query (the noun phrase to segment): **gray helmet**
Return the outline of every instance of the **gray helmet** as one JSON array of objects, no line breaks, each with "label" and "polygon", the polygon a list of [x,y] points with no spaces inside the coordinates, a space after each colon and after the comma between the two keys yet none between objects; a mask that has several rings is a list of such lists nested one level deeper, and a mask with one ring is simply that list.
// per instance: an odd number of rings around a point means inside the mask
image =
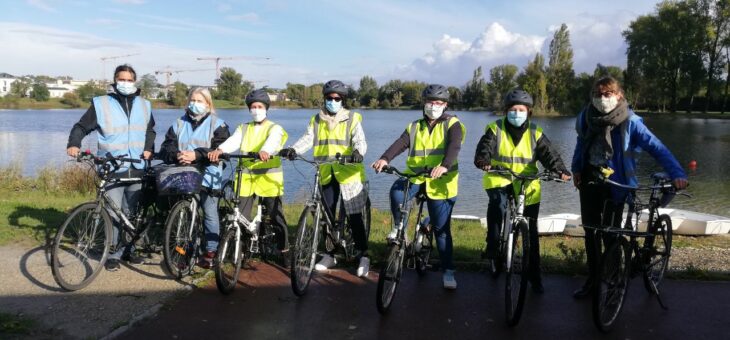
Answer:
[{"label": "gray helmet", "polygon": [[524,105],[530,108],[533,106],[533,100],[530,94],[525,91],[521,89],[514,89],[506,94],[504,98],[504,108],[507,109],[514,105],[518,105],[519,104]]},{"label": "gray helmet", "polygon": [[423,90],[422,94],[422,98],[424,101],[429,100],[439,100],[443,101],[448,102],[450,97],[450,94],[447,87],[443,85],[437,84],[430,84]]},{"label": "gray helmet", "polygon": [[251,104],[255,102],[260,102],[264,104],[267,110],[269,108],[270,104],[270,99],[267,92],[263,89],[258,89],[253,91],[252,91],[247,95],[245,99],[246,105],[250,108]]},{"label": "gray helmet", "polygon": [[323,89],[323,95],[326,96],[332,93],[338,93],[342,98],[346,97],[349,91],[348,87],[345,84],[338,80],[331,80],[324,84]]}]

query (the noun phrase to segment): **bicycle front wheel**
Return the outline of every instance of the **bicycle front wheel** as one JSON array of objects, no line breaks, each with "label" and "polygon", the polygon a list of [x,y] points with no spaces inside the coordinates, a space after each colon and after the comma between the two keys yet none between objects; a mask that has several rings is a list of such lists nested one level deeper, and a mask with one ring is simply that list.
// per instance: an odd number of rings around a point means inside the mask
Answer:
[{"label": "bicycle front wheel", "polygon": [[65,290],[72,291],[82,289],[92,282],[99,273],[107,259],[112,239],[112,225],[111,220],[106,210],[102,209],[97,212],[98,206],[97,202],[89,202],[77,206],[63,223],[55,236],[51,254],[52,272],[55,281]]},{"label": "bicycle front wheel", "polygon": [[665,214],[661,214],[650,229],[651,236],[645,238],[644,243],[646,269],[644,273],[644,279],[645,287],[651,294],[659,294],[659,287],[668,267],[671,254],[672,238],[672,225],[671,218]]},{"label": "bicycle front wheel", "polygon": [[290,271],[290,276],[293,293],[298,296],[302,296],[306,294],[306,290],[310,282],[315,264],[317,246],[319,243],[319,210],[308,205],[302,212],[299,220],[296,240],[292,252]]},{"label": "bicycle front wheel", "polygon": [[[166,266],[170,274],[174,277],[179,279],[187,272],[192,270],[193,263],[197,256],[200,240],[200,234],[202,230],[201,216],[193,211],[192,199],[183,199],[175,204],[167,218],[165,225],[164,244],[163,253]],[[197,217],[193,220],[194,212]]]},{"label": "bicycle front wheel", "polygon": [[593,320],[598,329],[604,332],[610,331],[619,316],[624,303],[628,287],[630,268],[630,250],[628,241],[623,237],[619,236],[611,244],[603,255],[598,269],[593,299]]},{"label": "bicycle front wheel", "polygon": [[248,246],[248,242],[237,242],[236,233],[236,228],[229,226],[221,239],[217,254],[215,271],[216,285],[220,292],[224,294],[230,294],[235,288],[238,281],[240,270],[242,266],[250,257],[250,250]]},{"label": "bicycle front wheel", "polygon": [[378,311],[382,314],[386,314],[389,309],[395,296],[399,282],[401,278],[402,274],[403,263],[405,252],[401,246],[397,244],[391,244],[386,262],[380,273],[377,288],[376,303]]},{"label": "bicycle front wheel", "polygon": [[528,226],[525,221],[520,221],[514,227],[506,245],[507,251],[507,258],[505,270],[506,281],[505,292],[505,305],[506,321],[509,326],[514,326],[519,322],[525,301],[526,289],[528,282],[529,254],[529,241]]}]

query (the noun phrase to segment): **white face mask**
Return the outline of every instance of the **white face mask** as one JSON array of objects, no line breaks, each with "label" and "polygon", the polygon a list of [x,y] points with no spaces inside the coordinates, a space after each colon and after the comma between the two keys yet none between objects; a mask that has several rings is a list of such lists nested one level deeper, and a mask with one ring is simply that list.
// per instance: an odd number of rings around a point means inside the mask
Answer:
[{"label": "white face mask", "polygon": [[116,83],[116,87],[119,92],[120,93],[126,96],[130,95],[136,92],[138,90],[137,89],[134,82],[122,81],[117,81]]},{"label": "white face mask", "polygon": [[446,107],[446,105],[437,105],[429,103],[424,104],[424,113],[428,118],[433,119],[438,119],[443,113]]},{"label": "white face mask", "polygon": [[606,113],[610,112],[615,109],[618,104],[618,98],[615,94],[607,97],[602,96],[600,97],[593,97],[592,102],[593,106],[601,112]]},{"label": "white face mask", "polygon": [[258,123],[259,122],[263,121],[266,117],[266,109],[258,108],[254,108],[249,110],[253,120]]}]

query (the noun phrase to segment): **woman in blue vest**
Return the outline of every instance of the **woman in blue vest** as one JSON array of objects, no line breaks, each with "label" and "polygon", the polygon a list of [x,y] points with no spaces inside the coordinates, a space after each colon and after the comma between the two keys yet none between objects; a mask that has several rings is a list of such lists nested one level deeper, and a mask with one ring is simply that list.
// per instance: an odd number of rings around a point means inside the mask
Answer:
[{"label": "woman in blue vest", "polygon": [[[98,144],[97,155],[103,156],[109,153],[115,156],[127,155],[126,157],[137,159],[150,159],[154,150],[155,133],[154,128],[155,123],[152,115],[150,102],[140,96],[140,92],[135,85],[136,73],[132,67],[126,64],[116,67],[114,74],[114,82],[106,95],[93,98],[92,104],[71,130],[67,146],[67,154],[72,157],[78,156],[83,138],[96,130]],[[127,214],[135,207],[141,194],[141,184],[116,183],[107,187],[106,193],[115,205],[120,207]],[[105,264],[105,268],[111,272],[120,269],[119,259],[138,264],[143,262],[142,258],[134,255],[132,244],[124,248],[117,249],[119,237],[119,222],[114,218],[113,225],[115,229],[112,242],[115,252],[111,254]],[[137,178],[143,176],[144,162],[129,164],[123,164],[114,176],[125,178]]]},{"label": "woman in blue vest", "polygon": [[188,99],[188,105],[183,116],[177,119],[168,130],[161,148],[160,155],[164,162],[170,164],[193,165],[204,171],[203,182],[203,189],[200,194],[201,204],[203,208],[206,245],[206,251],[200,259],[198,265],[203,268],[210,268],[216,255],[219,239],[218,197],[211,195],[211,190],[221,189],[222,179],[222,169],[220,164],[212,164],[206,156],[210,151],[214,150],[230,136],[228,127],[223,120],[216,116],[210,92],[206,89],[198,87],[191,90]]},{"label": "woman in blue vest", "polygon": [[[572,166],[574,185],[579,189],[582,222],[584,226],[601,227],[613,219],[615,227],[620,227],[624,205],[628,192],[601,182],[601,168],[609,168],[614,171],[609,178],[619,183],[632,186],[637,186],[635,154],[641,150],[647,151],[664,169],[672,179],[676,189],[685,189],[688,183],[686,174],[676,159],[666,147],[644,124],[641,118],[630,109],[620,85],[616,79],[608,76],[597,80],[593,87],[591,104],[581,111],[576,120],[577,141],[573,157]],[[595,262],[598,257],[595,241],[595,232],[587,227],[585,233],[585,244],[589,273],[589,277],[585,284],[572,295],[576,298],[583,298],[590,294],[596,269]]]},{"label": "woman in blue vest", "polygon": [[[507,168],[517,173],[530,174],[538,174],[537,161],[553,172],[561,174],[563,180],[570,180],[570,175],[560,156],[540,127],[528,119],[532,115],[533,99],[528,93],[518,88],[506,94],[504,98],[504,106],[506,117],[491,123],[487,127],[477,146],[474,161],[476,167],[485,171],[493,167]],[[487,223],[488,227],[486,256],[494,267],[497,256],[496,248],[507,207],[509,193],[515,195],[516,185],[510,178],[497,174],[485,173],[483,184],[489,198],[487,213]],[[526,184],[526,205],[523,213],[529,220],[529,238],[530,253],[528,275],[533,291],[539,294],[545,292],[541,281],[539,240],[537,224],[541,196],[539,179]]]}]

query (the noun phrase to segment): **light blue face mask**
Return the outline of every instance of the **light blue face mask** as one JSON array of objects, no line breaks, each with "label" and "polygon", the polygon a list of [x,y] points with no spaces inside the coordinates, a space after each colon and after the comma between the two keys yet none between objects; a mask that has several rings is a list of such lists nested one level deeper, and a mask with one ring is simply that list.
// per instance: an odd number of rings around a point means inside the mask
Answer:
[{"label": "light blue face mask", "polygon": [[208,113],[209,109],[207,105],[205,103],[193,102],[191,101],[188,106],[188,110],[196,116],[190,118],[192,118],[197,121],[198,120],[205,114]]},{"label": "light blue face mask", "polygon": [[119,92],[120,93],[126,96],[134,93],[138,90],[137,89],[134,82],[121,81],[116,83],[116,88]]},{"label": "light blue face mask", "polygon": [[526,120],[528,115],[528,111],[508,111],[507,115],[507,119],[510,124],[516,127],[519,127],[523,125]]},{"label": "light blue face mask", "polygon": [[331,113],[335,113],[339,112],[342,108],[342,101],[328,100],[326,100],[325,103],[326,109]]}]

